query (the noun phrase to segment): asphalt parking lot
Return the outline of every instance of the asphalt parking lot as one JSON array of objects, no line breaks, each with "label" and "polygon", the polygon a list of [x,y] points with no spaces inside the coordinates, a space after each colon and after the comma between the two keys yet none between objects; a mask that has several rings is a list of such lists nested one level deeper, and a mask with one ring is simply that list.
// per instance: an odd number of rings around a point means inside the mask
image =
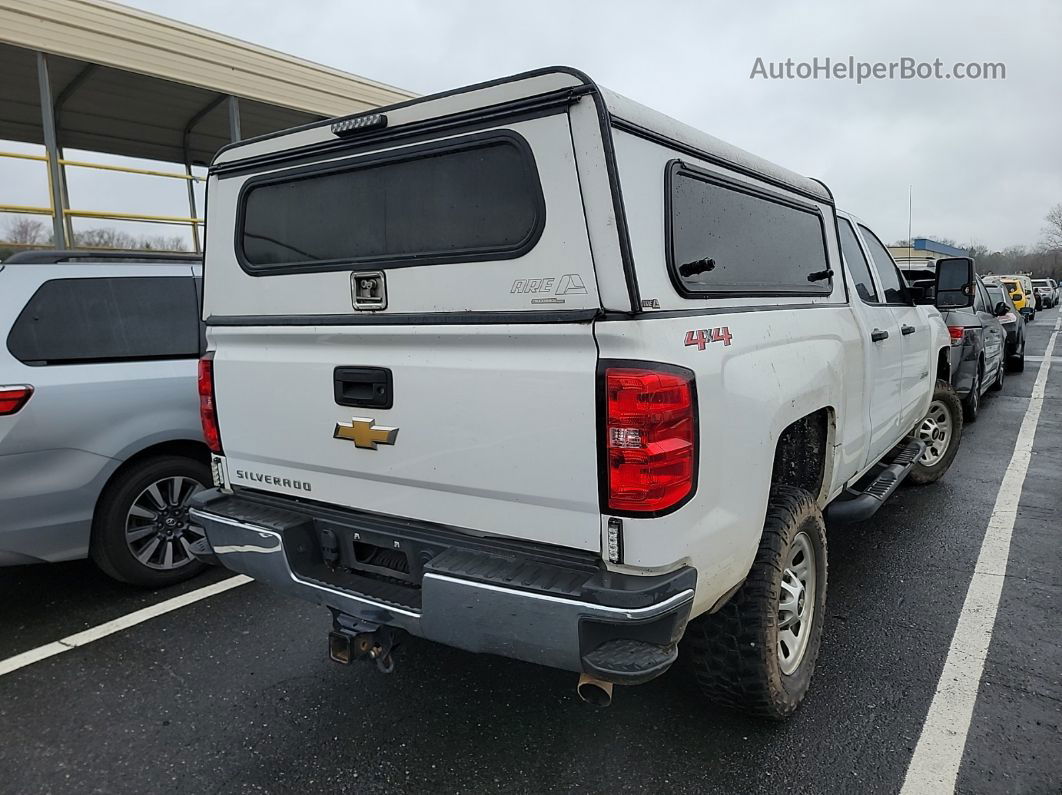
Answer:
[{"label": "asphalt parking lot", "polygon": [[[1003,394],[990,393],[978,422],[967,427],[957,462],[936,487],[904,488],[867,524],[831,530],[828,619],[816,676],[807,702],[788,724],[764,724],[703,703],[682,665],[647,686],[619,690],[610,710],[595,710],[577,702],[574,675],[498,658],[481,657],[411,639],[402,647],[395,674],[385,677],[369,666],[340,667],[326,659],[329,613],[251,582],[0,676],[0,791],[9,792],[509,791],[514,792],[899,792],[941,676],[982,543],[1058,312],[1051,309],[1028,327],[1027,371],[1009,375]],[[957,781],[957,791],[1058,793],[1062,786],[1062,370],[1062,346],[1056,347],[1014,529],[1002,592]],[[0,570],[0,661],[227,577],[221,570],[166,592],[143,592],[110,582],[85,562]]]}]

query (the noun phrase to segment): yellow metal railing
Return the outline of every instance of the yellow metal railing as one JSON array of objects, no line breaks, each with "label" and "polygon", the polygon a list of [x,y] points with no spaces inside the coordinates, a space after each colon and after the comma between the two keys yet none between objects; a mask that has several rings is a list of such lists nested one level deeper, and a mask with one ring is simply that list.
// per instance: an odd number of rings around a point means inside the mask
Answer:
[{"label": "yellow metal railing", "polygon": [[[73,209],[63,207],[62,214],[67,217],[140,222],[190,226],[197,251],[198,249],[199,229],[204,223],[204,219],[199,217],[117,212]],[[0,213],[56,216],[56,202],[53,194],[49,159],[46,155],[42,155],[0,151],[0,158],[4,158],[42,162],[47,170],[49,201],[48,206],[41,206],[0,203]],[[191,174],[130,167],[59,158],[57,162],[62,167],[84,168],[166,178],[179,179],[196,183],[204,181],[202,177]],[[69,247],[76,248],[75,240],[67,240]]]}]

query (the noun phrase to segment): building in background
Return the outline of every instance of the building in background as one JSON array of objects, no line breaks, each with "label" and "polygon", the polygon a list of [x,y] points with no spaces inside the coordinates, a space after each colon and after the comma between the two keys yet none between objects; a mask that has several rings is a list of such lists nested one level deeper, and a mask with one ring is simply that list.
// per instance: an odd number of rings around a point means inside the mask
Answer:
[{"label": "building in background", "polygon": [[926,238],[914,238],[909,246],[889,246],[888,249],[894,260],[901,265],[919,263],[919,264],[932,263],[941,258],[967,256],[967,251],[956,247]]},{"label": "building in background", "polygon": [[[77,223],[132,222],[184,231],[190,248],[201,249],[201,224],[193,185],[202,178],[192,168],[208,164],[218,149],[230,142],[335,116],[354,114],[414,97],[409,92],[200,28],[102,0],[0,1],[0,162],[38,161],[42,184],[47,181],[48,204],[17,204],[4,195],[5,178],[0,172],[0,218],[46,220],[49,230],[47,245],[70,247],[78,244]],[[185,182],[187,189],[188,214],[161,216],[140,212],[128,196],[107,196],[114,204],[105,209],[89,209],[68,194],[67,169],[101,169]],[[178,169],[132,167],[65,158],[67,148],[179,164]],[[38,145],[7,152],[4,141]],[[0,245],[6,225],[0,224]]]}]

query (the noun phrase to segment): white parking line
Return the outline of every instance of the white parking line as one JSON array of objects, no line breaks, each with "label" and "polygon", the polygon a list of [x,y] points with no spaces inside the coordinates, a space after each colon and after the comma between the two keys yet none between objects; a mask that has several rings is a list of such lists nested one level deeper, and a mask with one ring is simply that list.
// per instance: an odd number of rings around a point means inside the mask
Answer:
[{"label": "white parking line", "polygon": [[942,673],[916,748],[908,768],[901,795],[920,795],[924,793],[954,793],[956,783],[996,617],[1006,572],[1012,535],[1021,493],[1030,462],[1035,433],[1043,404],[1047,379],[1052,361],[1052,354],[1062,322],[1061,317],[1056,322],[1034,384],[1030,401],[1019,431],[1012,458],[1004,475]]},{"label": "white parking line", "polygon": [[88,629],[0,661],[0,676],[4,675],[39,661],[74,649],[180,608],[224,592],[253,581],[249,576],[238,575],[141,609]]}]

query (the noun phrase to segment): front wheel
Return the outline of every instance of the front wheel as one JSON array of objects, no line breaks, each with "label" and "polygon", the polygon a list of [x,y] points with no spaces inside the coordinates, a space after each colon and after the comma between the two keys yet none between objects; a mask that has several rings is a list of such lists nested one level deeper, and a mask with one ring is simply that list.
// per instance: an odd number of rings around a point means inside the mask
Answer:
[{"label": "front wheel", "polygon": [[944,475],[949,468],[957,453],[963,429],[963,407],[950,384],[944,381],[937,381],[931,403],[927,414],[914,430],[914,435],[926,444],[925,450],[908,475],[908,481],[917,484],[926,484],[934,482]]},{"label": "front wheel", "polygon": [[204,569],[205,565],[191,554],[191,544],[202,537],[202,533],[188,523],[188,507],[191,496],[211,483],[210,469],[204,462],[183,456],[166,455],[135,462],[117,474],[103,492],[94,518],[90,548],[91,557],[107,575],[124,582],[151,587],[161,587],[188,579]]},{"label": "front wheel", "polygon": [[1010,359],[1008,363],[1010,368],[1013,372],[1023,372],[1025,365],[1025,342],[1023,337],[1020,344],[1020,348],[1016,347],[1015,353]]},{"label": "front wheel", "polygon": [[818,655],[824,621],[827,578],[827,549],[823,516],[813,497],[802,489],[781,485],[772,487],[765,524],[756,558],[742,587],[716,613],[699,617],[688,624],[686,636],[700,689],[711,700],[767,718],[783,719],[795,712],[808,690]]}]

